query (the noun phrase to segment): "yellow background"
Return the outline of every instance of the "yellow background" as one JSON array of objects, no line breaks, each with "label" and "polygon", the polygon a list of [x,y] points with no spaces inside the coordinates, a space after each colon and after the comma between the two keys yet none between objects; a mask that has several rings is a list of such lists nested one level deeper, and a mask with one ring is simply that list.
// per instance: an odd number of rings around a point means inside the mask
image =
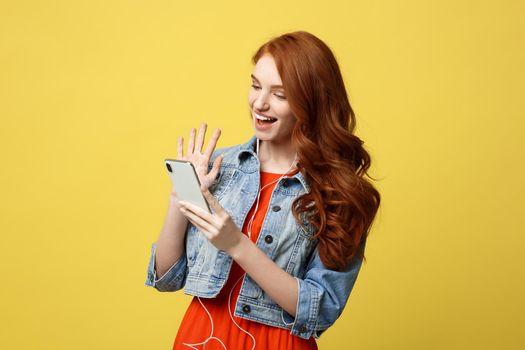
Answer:
[{"label": "yellow background", "polygon": [[275,35],[294,30],[308,30],[331,46],[340,64],[358,120],[357,132],[372,155],[374,176],[383,201],[368,242],[366,262],[342,316],[318,341],[320,349],[523,349],[525,345],[523,230],[524,158],[525,7],[523,1],[231,1],[3,1],[0,5],[0,118],[2,273],[0,349],[169,349],[190,297],[181,293],[160,293],[144,285],[151,242],[157,239],[167,207],[170,185],[162,159],[176,156],[177,135],[188,136],[189,129],[207,120],[210,129],[223,128],[219,147],[245,142],[252,134],[247,101],[252,66],[250,60],[257,47]]}]

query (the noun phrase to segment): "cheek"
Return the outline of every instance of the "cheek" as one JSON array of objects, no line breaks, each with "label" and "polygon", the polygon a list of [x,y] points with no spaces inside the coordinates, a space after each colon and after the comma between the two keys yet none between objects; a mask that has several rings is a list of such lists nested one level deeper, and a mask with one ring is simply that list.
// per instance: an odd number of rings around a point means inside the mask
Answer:
[{"label": "cheek", "polygon": [[295,118],[291,111],[291,109],[287,106],[282,106],[278,111],[278,115],[282,118],[283,122],[283,124],[287,124],[287,125],[296,123],[295,122]]},{"label": "cheek", "polygon": [[292,113],[293,112],[289,111],[286,119],[287,125],[290,129],[291,131],[294,128],[297,121],[295,117]]},{"label": "cheek", "polygon": [[294,129],[296,122],[295,118],[292,116],[291,115],[290,119],[287,120],[287,127],[290,132]]}]

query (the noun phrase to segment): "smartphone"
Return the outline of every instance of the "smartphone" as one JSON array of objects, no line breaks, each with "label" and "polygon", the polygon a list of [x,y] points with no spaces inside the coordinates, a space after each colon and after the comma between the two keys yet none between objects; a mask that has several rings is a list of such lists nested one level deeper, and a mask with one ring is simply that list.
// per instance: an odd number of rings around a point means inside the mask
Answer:
[{"label": "smartphone", "polygon": [[210,213],[212,213],[209,205],[201,191],[200,187],[201,185],[198,176],[192,163],[188,161],[182,160],[165,159],[164,161],[174,189],[178,199],[189,202],[196,205]]}]

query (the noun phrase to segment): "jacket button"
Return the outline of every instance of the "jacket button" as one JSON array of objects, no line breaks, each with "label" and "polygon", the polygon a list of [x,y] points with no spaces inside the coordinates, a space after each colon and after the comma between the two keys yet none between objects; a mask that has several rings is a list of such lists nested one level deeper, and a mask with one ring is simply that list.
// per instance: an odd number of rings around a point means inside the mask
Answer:
[{"label": "jacket button", "polygon": [[306,326],[304,324],[300,327],[300,331],[301,333],[305,333],[307,330]]},{"label": "jacket button", "polygon": [[272,210],[275,212],[277,212],[281,210],[281,207],[277,205],[276,205],[272,207]]},{"label": "jacket button", "polygon": [[265,242],[270,244],[271,243],[273,242],[273,237],[271,235],[267,235],[266,237],[265,235]]},{"label": "jacket button", "polygon": [[242,312],[249,313],[250,313],[251,309],[249,305],[244,305],[242,309],[244,311]]}]

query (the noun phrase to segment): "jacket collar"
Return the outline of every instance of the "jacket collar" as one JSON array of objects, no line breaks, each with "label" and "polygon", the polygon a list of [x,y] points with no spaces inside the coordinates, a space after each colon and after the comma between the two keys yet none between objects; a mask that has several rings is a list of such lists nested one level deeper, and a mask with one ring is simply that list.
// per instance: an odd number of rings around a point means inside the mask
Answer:
[{"label": "jacket collar", "polygon": [[[238,146],[238,151],[235,158],[238,162],[239,167],[244,171],[249,173],[259,171],[260,167],[259,161],[256,154],[256,145],[257,139],[254,134],[248,141]],[[302,172],[300,171],[290,177],[290,176],[283,177],[298,180],[302,185],[306,192],[309,192],[309,186]]]}]

